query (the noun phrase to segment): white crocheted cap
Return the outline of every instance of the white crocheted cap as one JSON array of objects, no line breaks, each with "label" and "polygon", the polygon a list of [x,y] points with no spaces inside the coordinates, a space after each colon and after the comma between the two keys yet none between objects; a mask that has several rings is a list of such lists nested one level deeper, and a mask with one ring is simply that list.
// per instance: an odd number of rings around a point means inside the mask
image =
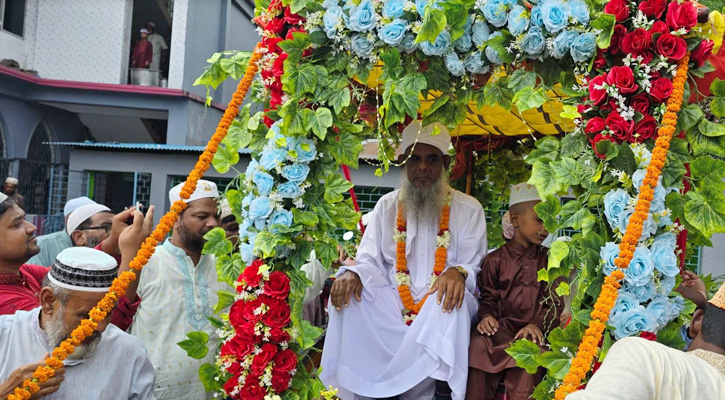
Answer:
[{"label": "white crocheted cap", "polygon": [[535,187],[525,182],[514,185],[510,188],[509,207],[517,204],[532,201],[542,201]]},{"label": "white crocheted cap", "polygon": [[402,136],[401,149],[404,153],[409,147],[416,143],[423,144],[427,144],[436,147],[445,155],[451,144],[451,137],[446,127],[439,123],[435,123],[422,127],[421,120],[417,120],[410,123],[403,131]]}]

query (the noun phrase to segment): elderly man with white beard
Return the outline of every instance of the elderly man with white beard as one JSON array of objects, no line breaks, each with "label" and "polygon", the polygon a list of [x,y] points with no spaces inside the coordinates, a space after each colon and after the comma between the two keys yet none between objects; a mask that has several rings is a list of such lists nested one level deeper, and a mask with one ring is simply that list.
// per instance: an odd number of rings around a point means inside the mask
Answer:
[{"label": "elderly man with white beard", "polygon": [[401,161],[406,161],[401,180],[401,188],[382,197],[374,208],[357,254],[357,265],[342,267],[332,288],[330,317],[322,358],[321,381],[339,389],[339,397],[345,400],[373,398],[417,399],[464,399],[466,388],[470,323],[478,307],[474,295],[476,277],[487,249],[485,216],[479,201],[449,187],[446,170],[451,158],[446,154],[451,139],[445,127],[438,124],[422,127],[419,120],[407,126],[403,133]]},{"label": "elderly man with white beard", "polygon": [[[40,306],[29,311],[18,311],[12,315],[0,316],[0,395],[3,399],[25,380],[31,378],[35,367],[78,326],[81,320],[87,318],[90,310],[104,297],[117,275],[118,267],[114,258],[98,250],[84,247],[72,247],[59,253],[44,282],[39,294]],[[49,400],[62,399],[153,399],[154,369],[147,356],[141,341],[110,323],[110,317],[99,323],[97,330],[69,355],[57,377],[40,384],[40,395]]]}]

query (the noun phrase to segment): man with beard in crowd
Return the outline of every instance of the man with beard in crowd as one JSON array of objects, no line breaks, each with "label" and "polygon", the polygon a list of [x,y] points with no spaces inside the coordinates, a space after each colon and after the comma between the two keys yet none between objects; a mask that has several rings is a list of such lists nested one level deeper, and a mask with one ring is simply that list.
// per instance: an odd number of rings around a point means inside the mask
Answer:
[{"label": "man with beard in crowd", "polygon": [[[127,293],[127,298],[133,302],[137,295],[142,299],[129,332],[139,338],[147,348],[149,357],[156,371],[155,396],[160,399],[202,399],[209,396],[199,378],[199,368],[204,363],[214,363],[214,350],[218,344],[218,336],[207,318],[213,315],[213,309],[218,301],[218,290],[233,290],[228,284],[218,281],[214,255],[202,255],[205,234],[220,224],[217,208],[219,194],[215,183],[200,179],[195,191],[186,202],[188,206],[180,215],[173,227],[173,235],[157,248],[137,280],[130,284]],[[208,347],[212,350],[201,360],[192,359],[176,344],[186,339],[186,334],[193,331],[205,331],[210,337]],[[183,183],[172,188],[168,194],[171,205],[179,199]]]},{"label": "man with beard in crowd", "polygon": [[[34,309],[0,317],[0,348],[4,349],[0,363],[0,398],[5,398],[26,379],[31,378],[37,364],[26,365],[31,362],[40,362],[71,333],[107,293],[117,275],[118,266],[114,258],[98,250],[82,247],[73,247],[60,252],[46,277],[39,295],[41,305]],[[97,330],[70,354],[56,377],[40,385],[44,399],[153,399],[154,370],[140,341],[110,323],[110,316],[98,324]],[[137,238],[127,242],[128,234],[121,238],[127,253],[135,253],[142,243]],[[141,216],[130,230],[140,230],[144,222]]]},{"label": "man with beard in crowd", "polygon": [[66,231],[70,237],[73,246],[92,247],[96,247],[110,236],[114,215],[107,206],[100,204],[89,204],[80,207],[69,215],[66,227]]},{"label": "man with beard in crowd", "polygon": [[[463,399],[466,387],[470,325],[478,305],[473,294],[480,265],[487,250],[485,216],[478,200],[449,187],[446,170],[451,161],[447,153],[451,137],[441,124],[422,127],[419,120],[407,126],[403,133],[401,162],[405,161],[405,170],[401,177],[401,188],[382,197],[373,210],[357,254],[356,265],[341,267],[331,290],[332,307],[322,358],[322,381],[339,389],[339,397],[345,400],[372,398],[420,399]],[[414,308],[426,301],[416,316],[403,305],[413,303]],[[434,265],[443,272],[435,279]]]}]

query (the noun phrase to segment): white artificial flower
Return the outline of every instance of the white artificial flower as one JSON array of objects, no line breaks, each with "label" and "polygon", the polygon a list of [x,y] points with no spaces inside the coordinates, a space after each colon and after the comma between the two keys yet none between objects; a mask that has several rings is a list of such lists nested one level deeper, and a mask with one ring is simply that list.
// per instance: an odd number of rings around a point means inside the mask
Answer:
[{"label": "white artificial flower", "polygon": [[396,285],[399,286],[410,286],[411,281],[410,276],[409,274],[401,272],[396,272],[395,277]]}]

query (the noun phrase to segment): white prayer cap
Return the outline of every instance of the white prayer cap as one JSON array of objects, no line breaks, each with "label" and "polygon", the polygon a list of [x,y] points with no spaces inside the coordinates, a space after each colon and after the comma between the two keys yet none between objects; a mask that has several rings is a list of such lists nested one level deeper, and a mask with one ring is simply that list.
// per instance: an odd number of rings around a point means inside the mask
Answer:
[{"label": "white prayer cap", "polygon": [[534,186],[524,182],[516,185],[511,186],[510,191],[509,203],[509,207],[517,204],[532,201],[542,201],[535,187]]},{"label": "white prayer cap", "polygon": [[8,199],[8,196],[3,193],[0,192],[0,203],[1,203]]},{"label": "white prayer cap", "polygon": [[[402,137],[401,149],[404,153],[411,146],[416,143],[423,144],[428,144],[438,148],[445,156],[451,144],[450,134],[445,126],[439,123],[435,123],[422,127],[420,119],[412,122],[403,130]],[[436,126],[439,133],[433,136]]]},{"label": "white prayer cap", "polygon": [[228,198],[224,198],[220,203],[219,207],[220,211],[220,219],[222,220],[227,217],[232,215],[232,210],[229,204]]},{"label": "white prayer cap", "polygon": [[111,210],[107,207],[101,204],[94,203],[82,206],[78,208],[69,215],[66,230],[70,236],[84,221],[101,212],[110,212]]},{"label": "white prayer cap", "polygon": [[140,33],[144,33],[148,34],[149,32],[146,28],[142,28],[141,30],[140,28]]},{"label": "white prayer cap", "polygon": [[86,205],[91,204],[96,204],[96,202],[85,196],[74,198],[67,201],[64,207],[64,216],[66,217],[74,211],[79,208]]},{"label": "white prayer cap", "polygon": [[11,177],[7,177],[5,181],[5,183],[17,185],[19,184],[19,180],[17,178]]},{"label": "white prayer cap", "polygon": [[87,292],[107,292],[118,273],[118,266],[115,259],[102,251],[85,247],[71,247],[59,252],[48,274],[48,279],[56,285],[69,290]]},{"label": "white prayer cap", "polygon": [[[188,200],[183,200],[187,203],[204,198],[218,198],[219,194],[216,183],[205,180],[199,180],[195,191]],[[169,199],[172,205],[176,201],[181,199],[180,194],[185,183],[180,183],[172,188],[169,192]]]}]

